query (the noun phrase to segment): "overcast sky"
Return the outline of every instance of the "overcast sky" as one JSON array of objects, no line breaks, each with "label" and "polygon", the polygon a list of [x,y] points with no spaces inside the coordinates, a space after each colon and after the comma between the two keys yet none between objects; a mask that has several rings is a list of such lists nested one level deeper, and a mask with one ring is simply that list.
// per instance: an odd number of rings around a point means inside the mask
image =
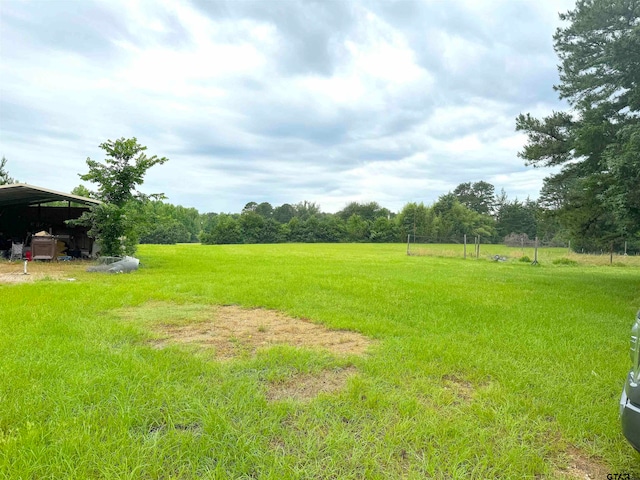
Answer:
[{"label": "overcast sky", "polygon": [[517,155],[526,139],[515,132],[515,118],[520,112],[543,115],[565,107],[551,87],[558,83],[557,58],[552,47],[552,35],[560,23],[557,12],[573,9],[573,2],[553,0],[502,1],[216,0],[171,1],[0,0],[0,155],[7,157],[9,173],[20,181],[67,192],[81,183],[78,174],[87,172],[86,158],[104,159],[98,145],[108,139],[134,136],[153,154],[169,157],[169,162],[150,170],[142,190],[146,193],[164,192],[171,203],[194,207],[203,212],[239,212],[247,202],[294,203],[304,200],[316,202],[327,212],[338,211],[351,201],[375,201],[396,212],[409,200],[430,204],[462,182],[483,180],[505,189],[510,198],[536,198],[548,170],[528,168]]}]

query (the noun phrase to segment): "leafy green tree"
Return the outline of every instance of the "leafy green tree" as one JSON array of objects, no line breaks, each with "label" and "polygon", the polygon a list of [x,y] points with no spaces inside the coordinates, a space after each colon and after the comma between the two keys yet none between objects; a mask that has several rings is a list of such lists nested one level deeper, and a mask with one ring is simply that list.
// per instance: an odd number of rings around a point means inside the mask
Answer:
[{"label": "leafy green tree", "polygon": [[159,243],[164,244],[185,243],[197,241],[200,230],[200,215],[196,209],[177,206],[159,201],[147,201],[142,208],[145,221],[140,228],[140,243]]},{"label": "leafy green tree", "polygon": [[567,230],[561,225],[556,210],[549,210],[539,206],[536,210],[536,227],[537,235],[541,243],[545,245],[558,247],[563,246],[567,246],[568,238]]},{"label": "leafy green tree", "polygon": [[254,212],[262,217],[266,219],[272,218],[273,214],[273,209],[272,205],[268,202],[262,202],[255,207]]},{"label": "leafy green tree", "polygon": [[492,217],[488,215],[479,213],[467,207],[461,203],[454,194],[447,194],[440,196],[437,202],[433,205],[432,209],[437,219],[436,240],[440,242],[462,242],[465,235],[479,235],[485,239],[493,240],[495,233],[495,223]]},{"label": "leafy green tree", "polygon": [[259,205],[255,202],[251,201],[252,202],[248,202],[243,208],[241,213],[254,212],[256,208]]},{"label": "leafy green tree", "polygon": [[209,235],[203,239],[203,243],[218,244],[236,244],[243,243],[243,237],[241,228],[238,220],[237,220],[230,215],[224,214],[220,214],[217,218],[217,223]]},{"label": "leafy green tree", "polygon": [[346,235],[346,226],[344,221],[336,215],[325,215],[320,218],[318,227],[319,231],[319,242],[335,243],[345,241]]},{"label": "leafy green tree", "polygon": [[[85,197],[89,198],[93,198],[93,194],[83,185],[80,185],[71,190],[71,194]],[[53,202],[48,202],[48,206],[66,207],[70,203],[66,201],[55,201]],[[86,208],[86,204],[78,202],[71,202],[70,205],[75,207],[79,207]]]},{"label": "leafy green tree", "polygon": [[351,242],[365,242],[369,240],[370,228],[370,222],[366,220],[357,214],[352,214],[349,218],[346,223],[346,229],[348,240]]},{"label": "leafy green tree", "polygon": [[495,198],[494,209],[494,216],[500,209],[500,208],[508,202],[508,196],[504,188],[501,188],[501,189],[500,193],[496,194],[494,198]]},{"label": "leafy green tree", "polygon": [[488,215],[493,213],[496,201],[495,196],[495,188],[492,184],[482,181],[473,183],[469,182],[460,184],[454,189],[453,193],[458,199],[461,204],[470,209],[478,213]]},{"label": "leafy green tree", "polygon": [[201,216],[197,209],[185,207],[177,205],[172,216],[182,225],[184,226],[189,235],[187,242],[197,242],[199,233],[201,232],[202,226],[202,221]]},{"label": "leafy green tree", "polygon": [[257,243],[261,243],[263,231],[265,224],[265,219],[254,211],[256,210],[243,210],[243,212],[240,216],[239,221],[243,239],[243,243],[252,244]]},{"label": "leafy green tree", "polygon": [[291,205],[287,203],[277,207],[273,211],[273,218],[278,222],[282,224],[288,223],[291,219],[295,217],[296,213],[295,208]]},{"label": "leafy green tree", "polygon": [[88,198],[93,198],[92,193],[86,186],[82,185],[79,185],[72,189],[71,194]]},{"label": "leafy green tree", "polygon": [[[567,100],[571,108],[570,112],[555,112],[543,119],[537,119],[528,114],[521,114],[516,121],[516,129],[528,134],[528,143],[519,154],[527,164],[537,167],[562,165],[561,173],[551,176],[549,182],[566,187],[566,191],[555,190],[562,194],[558,217],[575,241],[583,241],[595,248],[607,246],[612,240],[640,234],[640,195],[637,187],[640,181],[640,22],[640,3],[636,0],[578,0],[574,9],[559,16],[569,25],[558,29],[554,37],[554,47],[559,57],[560,84],[554,87],[561,99]],[[554,182],[559,175],[562,181]]]},{"label": "leafy green tree", "polygon": [[312,215],[302,222],[302,240],[306,243],[317,243],[322,242],[322,235],[320,219],[317,215]]},{"label": "leafy green tree", "polygon": [[218,213],[209,212],[200,215],[201,230],[198,235],[199,241],[204,244],[212,243],[210,240],[212,232],[216,225],[218,221]]},{"label": "leafy green tree", "polygon": [[609,208],[602,200],[600,192],[608,187],[607,183],[612,180],[607,174],[599,174],[576,180],[575,184],[576,188],[569,192],[567,204],[562,210],[562,220],[563,224],[571,234],[572,246],[576,251],[596,252],[610,248],[611,244],[618,247],[623,243],[624,233],[621,225],[613,209]]},{"label": "leafy green tree", "polygon": [[313,215],[304,220],[294,216],[283,228],[283,232],[285,236],[284,240],[292,242],[308,243],[329,242],[338,242],[343,238],[345,230],[344,225],[340,220],[336,221],[336,217],[332,215],[325,215],[321,216]]},{"label": "leafy green tree", "polygon": [[607,166],[611,175],[615,180],[606,191],[605,204],[616,212],[624,231],[638,234],[640,230],[640,124],[625,126],[619,130],[615,141],[608,145],[605,154],[608,160]]},{"label": "leafy green tree", "polygon": [[346,222],[353,214],[358,215],[365,220],[372,222],[379,217],[391,217],[391,212],[387,209],[382,207],[376,202],[361,203],[355,202],[351,202],[336,214]]},{"label": "leafy green tree", "polygon": [[452,193],[448,193],[440,196],[436,202],[431,207],[436,215],[441,217],[449,213],[454,207],[460,203],[456,195]]},{"label": "leafy green tree", "polygon": [[377,217],[371,226],[370,233],[370,238],[371,242],[380,243],[387,243],[399,241],[398,227],[395,221],[386,217]]},{"label": "leafy green tree", "polygon": [[129,203],[121,207],[111,203],[103,203],[92,207],[77,220],[68,221],[72,224],[90,225],[88,234],[100,243],[102,256],[119,256],[123,254],[132,255],[135,251],[139,236],[139,225],[135,219],[139,217],[136,205]]},{"label": "leafy green tree", "polygon": [[514,201],[504,204],[497,213],[496,230],[500,240],[511,234],[525,234],[531,239],[535,238],[537,234],[537,205],[528,199],[524,202],[520,202],[517,198]]},{"label": "leafy green tree", "polygon": [[319,215],[321,212],[320,206],[314,202],[310,202],[305,200],[305,201],[299,203],[294,206],[296,214],[295,215],[302,220],[306,220],[315,215]]},{"label": "leafy green tree", "polygon": [[165,244],[188,243],[191,237],[185,226],[173,218],[165,218],[162,222],[153,223],[140,237],[140,243],[145,244]]},{"label": "leafy green tree", "polygon": [[402,241],[406,241],[408,234],[419,236],[430,236],[429,225],[429,209],[422,203],[418,204],[414,202],[410,202],[405,205],[397,218],[397,221]]},{"label": "leafy green tree", "polygon": [[286,225],[286,229],[284,230],[286,234],[286,240],[289,242],[304,242],[304,223],[297,217],[293,217]]},{"label": "leafy green tree", "polygon": [[163,194],[146,195],[136,190],[138,186],[143,184],[144,177],[149,169],[155,165],[165,163],[169,159],[154,155],[149,157],[144,153],[148,147],[140,145],[135,137],[130,139],[121,138],[115,141],[109,140],[99,145],[108,155],[103,163],[87,158],[86,162],[89,167],[89,173],[80,176],[81,179],[98,185],[98,190],[94,197],[106,203],[110,203],[122,208],[128,202],[134,200],[145,200],[151,198],[162,198]]},{"label": "leafy green tree", "polygon": [[283,238],[281,234],[280,224],[271,218],[267,218],[262,229],[260,237],[260,243],[278,243],[283,241]]},{"label": "leafy green tree", "polygon": [[8,161],[4,156],[3,156],[1,160],[0,161],[0,185],[10,184],[17,183],[17,182],[14,178],[10,177],[7,170],[6,169],[6,165]]},{"label": "leafy green tree", "polygon": [[122,138],[115,141],[108,140],[99,146],[106,152],[107,157],[102,163],[87,158],[88,174],[80,175],[81,179],[98,185],[98,190],[92,195],[104,202],[92,207],[73,223],[90,225],[89,235],[100,243],[102,255],[113,256],[134,254],[141,227],[146,221],[141,208],[146,200],[162,198],[162,194],[146,195],[136,190],[138,186],[142,185],[145,174],[152,166],[165,163],[168,158],[155,156],[148,157],[144,153],[147,147],[139,145],[136,138],[126,139]]},{"label": "leafy green tree", "polygon": [[557,174],[544,179],[538,200],[539,204],[542,208],[555,211],[559,211],[567,204],[569,192],[576,188],[573,184],[576,180],[576,178],[570,175]]}]

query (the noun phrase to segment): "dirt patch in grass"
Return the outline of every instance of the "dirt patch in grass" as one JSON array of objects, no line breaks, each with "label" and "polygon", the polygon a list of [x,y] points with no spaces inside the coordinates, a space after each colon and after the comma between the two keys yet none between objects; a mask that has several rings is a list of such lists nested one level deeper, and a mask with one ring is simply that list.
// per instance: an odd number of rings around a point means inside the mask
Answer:
[{"label": "dirt patch in grass", "polygon": [[42,262],[40,261],[28,262],[27,267],[27,275],[24,274],[24,262],[14,262],[2,261],[0,264],[0,284],[6,284],[29,283],[38,280],[67,280],[74,277],[77,273],[85,270],[90,263],[81,261],[65,262]]},{"label": "dirt patch in grass", "polygon": [[[185,323],[183,318],[177,325],[172,322],[164,322],[151,327],[163,337],[154,342],[157,347],[161,348],[174,343],[189,344],[214,349],[216,357],[220,359],[229,359],[247,354],[252,355],[259,349],[280,345],[309,348],[323,349],[337,355],[363,354],[371,342],[364,336],[355,332],[340,330],[331,330],[324,326],[300,319],[296,319],[274,311],[263,309],[245,309],[235,306],[209,307],[209,319],[204,321],[201,317],[196,323]],[[169,320],[163,313],[164,320]]]},{"label": "dirt patch in grass", "polygon": [[464,401],[468,401],[472,400],[475,390],[474,385],[470,382],[456,375],[444,375],[443,378],[444,388],[453,391],[457,396],[457,397]]},{"label": "dirt patch in grass", "polygon": [[276,401],[290,399],[301,401],[311,400],[321,393],[331,393],[336,392],[344,388],[348,379],[356,373],[356,368],[352,366],[346,368],[329,370],[324,370],[316,374],[306,374],[298,373],[288,378],[284,381],[272,382],[268,383],[268,388],[266,396],[269,401]]},{"label": "dirt patch in grass", "polygon": [[[367,337],[353,331],[333,330],[306,320],[293,318],[279,312],[259,308],[247,309],[236,306],[213,306],[194,304],[181,305],[165,302],[148,302],[142,305],[118,310],[117,315],[126,320],[141,322],[159,336],[151,342],[157,349],[177,344],[191,345],[204,349],[211,349],[218,360],[230,360],[241,356],[254,355],[258,350],[284,345],[302,348],[321,349],[337,356],[364,354],[371,342]],[[344,388],[349,378],[356,374],[357,369],[353,366],[328,368],[312,373],[297,372],[265,383],[267,401],[277,401],[287,399],[306,401],[314,398],[322,393],[334,393]]]},{"label": "dirt patch in grass", "polygon": [[588,456],[573,446],[566,451],[569,458],[569,465],[563,471],[567,478],[586,480],[591,480],[604,479],[611,470],[597,460]]}]

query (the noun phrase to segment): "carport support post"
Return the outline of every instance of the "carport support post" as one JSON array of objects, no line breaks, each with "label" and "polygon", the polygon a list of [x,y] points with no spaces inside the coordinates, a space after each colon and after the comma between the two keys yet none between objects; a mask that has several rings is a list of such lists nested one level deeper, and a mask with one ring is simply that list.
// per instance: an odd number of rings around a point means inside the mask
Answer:
[{"label": "carport support post", "polygon": [[[464,234],[464,259],[466,259],[466,254],[467,240],[467,236],[468,235]],[[625,244],[626,246],[626,243]]]}]

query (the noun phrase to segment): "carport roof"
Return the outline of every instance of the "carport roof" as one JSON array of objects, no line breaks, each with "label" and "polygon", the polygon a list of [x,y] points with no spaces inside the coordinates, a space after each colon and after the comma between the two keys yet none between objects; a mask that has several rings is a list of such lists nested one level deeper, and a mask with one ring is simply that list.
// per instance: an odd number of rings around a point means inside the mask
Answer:
[{"label": "carport roof", "polygon": [[17,184],[0,185],[0,207],[20,205],[33,205],[47,203],[57,201],[65,201],[85,204],[90,205],[100,204],[101,202],[97,200],[85,197],[60,192],[36,186],[19,183]]}]

